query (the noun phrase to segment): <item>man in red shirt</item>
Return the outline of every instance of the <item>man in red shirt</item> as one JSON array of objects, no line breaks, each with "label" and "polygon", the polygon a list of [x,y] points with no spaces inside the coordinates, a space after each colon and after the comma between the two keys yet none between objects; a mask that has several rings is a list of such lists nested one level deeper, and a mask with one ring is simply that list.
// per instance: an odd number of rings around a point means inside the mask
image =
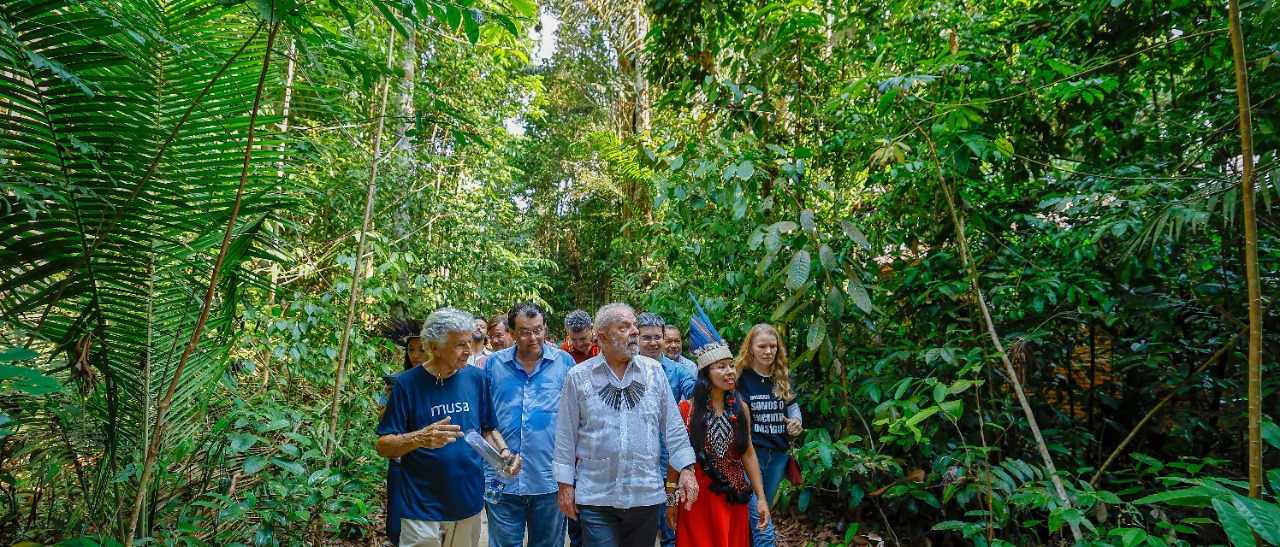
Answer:
[{"label": "man in red shirt", "polygon": [[586,311],[576,310],[567,315],[564,322],[566,334],[565,341],[557,347],[562,350],[568,352],[574,359],[576,363],[580,363],[590,358],[600,354],[600,349],[594,338],[592,319]]}]

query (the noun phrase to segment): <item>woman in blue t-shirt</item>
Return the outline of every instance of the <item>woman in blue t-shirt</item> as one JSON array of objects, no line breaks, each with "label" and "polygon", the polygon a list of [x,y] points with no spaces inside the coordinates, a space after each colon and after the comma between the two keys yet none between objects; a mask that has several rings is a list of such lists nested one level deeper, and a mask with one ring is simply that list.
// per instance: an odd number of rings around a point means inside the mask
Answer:
[{"label": "woman in blue t-shirt", "polygon": [[[772,505],[786,468],[790,439],[802,433],[802,419],[790,381],[787,355],[776,330],[770,325],[761,323],[754,326],[749,330],[735,361],[739,376],[737,389],[751,412],[752,440],[760,466],[764,492],[768,504]],[[753,531],[753,546],[765,547],[774,545],[774,532],[772,523],[763,531],[754,530],[757,518],[754,509],[754,503],[750,503]]]}]

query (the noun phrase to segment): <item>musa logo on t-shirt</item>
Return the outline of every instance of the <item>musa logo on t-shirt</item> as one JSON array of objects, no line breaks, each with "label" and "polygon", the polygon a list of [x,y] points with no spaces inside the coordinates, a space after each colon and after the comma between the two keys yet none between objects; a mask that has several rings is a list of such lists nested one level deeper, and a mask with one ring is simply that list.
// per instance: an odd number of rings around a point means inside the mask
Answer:
[{"label": "musa logo on t-shirt", "polygon": [[434,419],[439,416],[456,413],[470,412],[469,403],[465,401],[460,402],[456,402],[437,405],[433,405],[431,408],[431,417]]},{"label": "musa logo on t-shirt", "polygon": [[754,419],[753,428],[753,433],[776,434],[782,434],[786,432],[785,419],[785,403],[769,394],[764,395],[754,395],[749,397],[749,403],[752,415]]}]

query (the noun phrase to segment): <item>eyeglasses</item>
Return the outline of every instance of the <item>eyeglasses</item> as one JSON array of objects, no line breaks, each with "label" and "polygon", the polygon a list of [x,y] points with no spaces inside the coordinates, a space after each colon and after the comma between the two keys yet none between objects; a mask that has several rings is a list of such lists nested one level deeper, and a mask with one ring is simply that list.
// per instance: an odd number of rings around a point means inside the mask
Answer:
[{"label": "eyeglasses", "polygon": [[532,329],[520,329],[517,333],[519,337],[523,338],[527,338],[533,336],[543,336],[546,332],[545,327],[539,327]]},{"label": "eyeglasses", "polygon": [[642,342],[647,343],[657,341],[663,341],[664,337],[661,335],[643,335],[639,337]]}]

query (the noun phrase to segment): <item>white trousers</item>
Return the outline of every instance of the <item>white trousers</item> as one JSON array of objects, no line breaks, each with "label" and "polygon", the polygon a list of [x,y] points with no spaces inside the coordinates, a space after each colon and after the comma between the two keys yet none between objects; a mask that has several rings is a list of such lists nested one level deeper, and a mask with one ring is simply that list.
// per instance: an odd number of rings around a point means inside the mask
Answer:
[{"label": "white trousers", "polygon": [[401,530],[399,547],[478,547],[481,521],[479,512],[471,517],[456,521],[430,521],[401,518]]}]

